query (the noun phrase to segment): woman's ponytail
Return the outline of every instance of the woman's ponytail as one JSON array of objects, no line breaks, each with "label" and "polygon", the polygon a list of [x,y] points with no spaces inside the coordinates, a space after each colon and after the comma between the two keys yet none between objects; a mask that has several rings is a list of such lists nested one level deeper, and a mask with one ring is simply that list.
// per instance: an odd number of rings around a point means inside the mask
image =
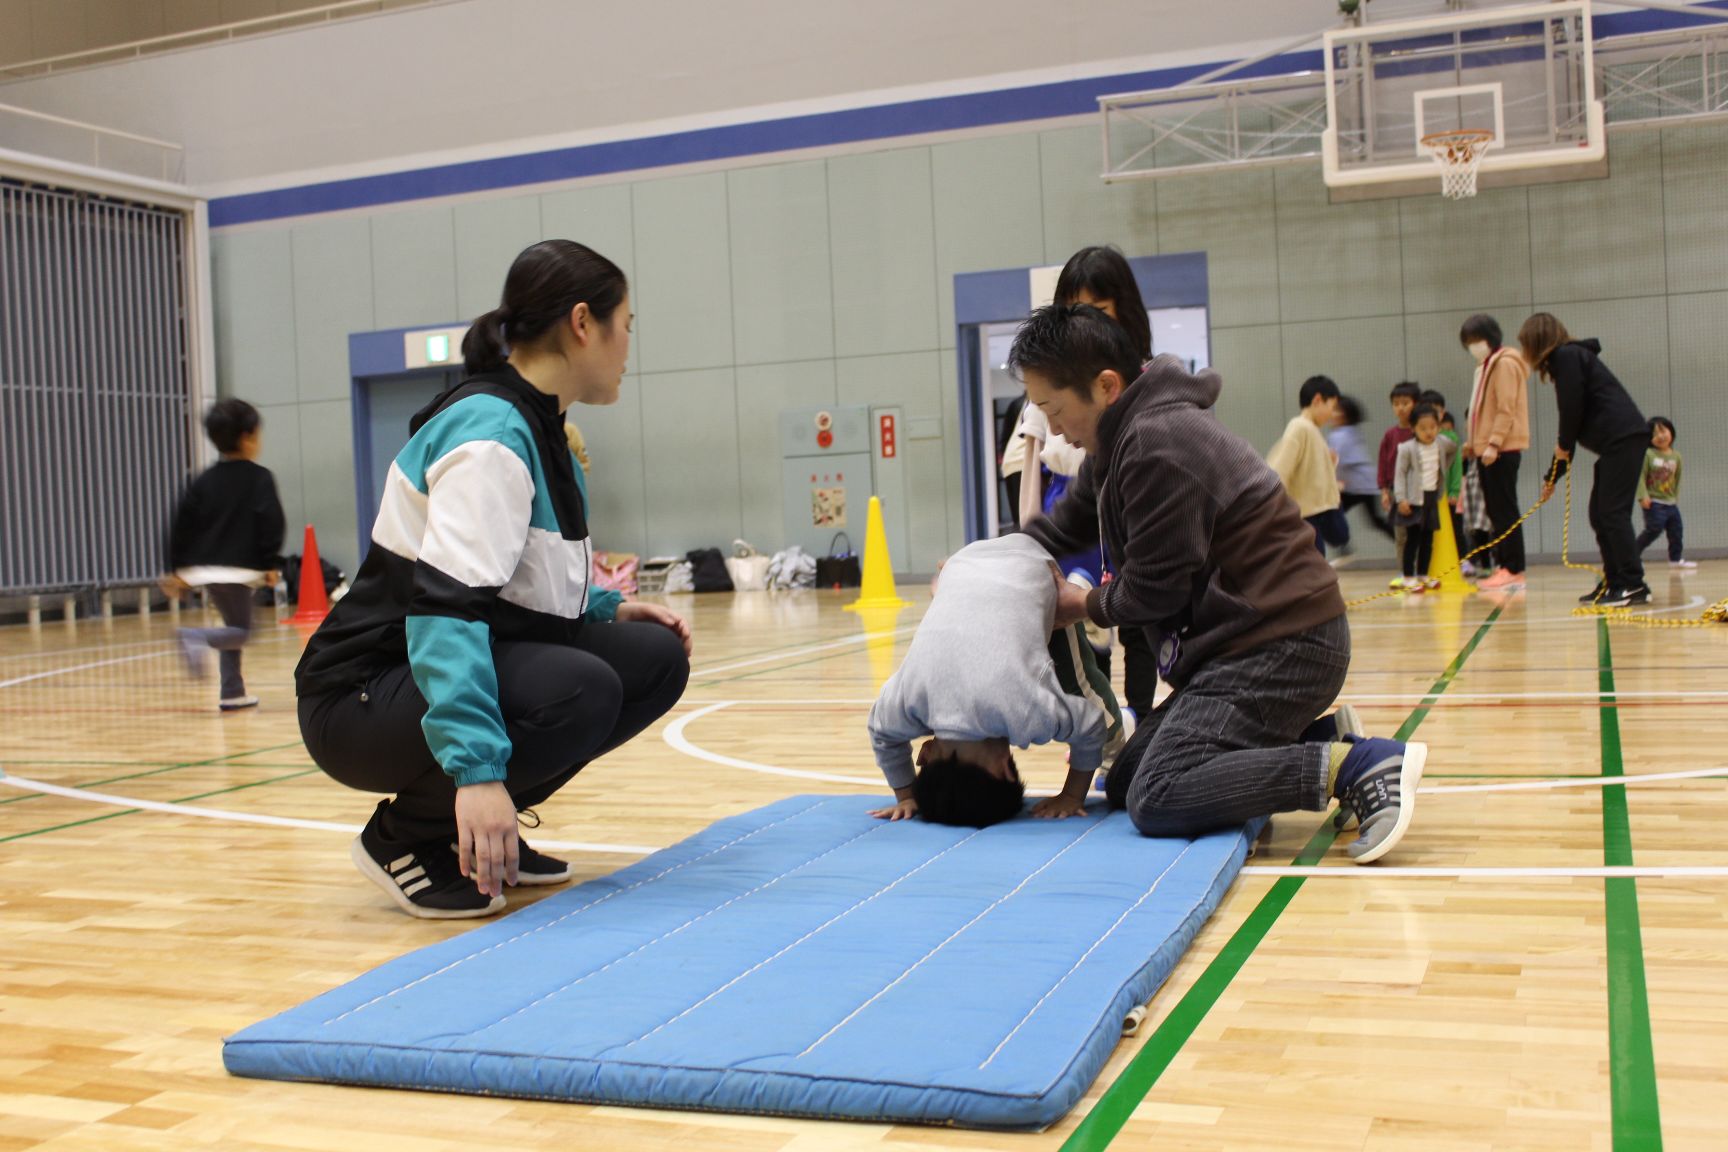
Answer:
[{"label": "woman's ponytail", "polygon": [[471,374],[496,370],[506,363],[505,333],[504,329],[508,314],[506,308],[501,307],[485,313],[474,320],[463,339],[461,348],[466,371]]},{"label": "woman's ponytail", "polygon": [[506,277],[501,305],[474,320],[461,345],[467,373],[494,371],[505,366],[509,349],[536,346],[554,328],[567,320],[576,304],[585,302],[594,320],[607,324],[629,290],[624,274],[614,263],[581,244],[561,239],[538,242],[519,254]]}]

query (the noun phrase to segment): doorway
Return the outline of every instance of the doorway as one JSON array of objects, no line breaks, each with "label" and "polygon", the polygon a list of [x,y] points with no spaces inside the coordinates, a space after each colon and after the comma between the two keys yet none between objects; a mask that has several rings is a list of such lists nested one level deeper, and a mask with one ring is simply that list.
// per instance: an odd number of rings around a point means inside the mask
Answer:
[{"label": "doorway", "polygon": [[[1037,304],[1038,285],[1055,282],[1051,268],[1022,268],[956,275],[955,280],[959,395],[962,429],[963,496],[967,542],[993,537],[1015,525],[1009,487],[1002,475],[1002,449],[1014,426],[1008,418],[1023,396],[1023,387],[1008,369],[1008,352],[1020,324]],[[1152,322],[1153,355],[1175,354],[1191,371],[1210,366],[1208,285],[1205,253],[1186,253],[1128,259]]]}]

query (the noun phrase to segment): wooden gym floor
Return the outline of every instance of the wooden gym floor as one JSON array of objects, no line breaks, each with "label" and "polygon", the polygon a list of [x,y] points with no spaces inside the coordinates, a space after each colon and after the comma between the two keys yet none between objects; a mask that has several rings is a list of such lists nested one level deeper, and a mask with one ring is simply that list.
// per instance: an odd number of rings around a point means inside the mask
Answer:
[{"label": "wooden gym floor", "polygon": [[[1123,1043],[1080,1108],[1047,1134],[1021,1135],[637,1110],[241,1080],[223,1072],[221,1037],[466,926],[406,918],[348,864],[346,843],[373,801],[330,782],[310,765],[296,733],[290,676],[301,640],[291,627],[267,627],[245,657],[259,711],[220,717],[211,686],[183,678],[167,617],[0,631],[0,878],[0,1149],[758,1149],[1155,1147],[1161,1149],[1720,1149],[1728,1046],[1728,780],[1721,719],[1728,694],[1728,630],[1649,630],[1571,617],[1580,575],[1539,568],[1528,595],[1381,601],[1352,613],[1357,654],[1346,691],[1377,732],[1409,731],[1432,746],[1426,792],[1406,844],[1378,870],[1351,867],[1316,814],[1285,815],[1153,1004],[1141,1035]],[[792,793],[877,789],[863,722],[878,683],[900,656],[927,597],[905,589],[917,603],[892,620],[860,622],[830,593],[670,598],[696,622],[696,671],[686,698],[661,726],[585,772],[546,808],[537,841],[583,841],[599,849],[572,854],[579,879],[602,874],[724,817]],[[1728,592],[1728,564],[1658,586],[1653,618],[1686,619]],[[1060,780],[1060,750],[1021,757],[1034,787]],[[1382,588],[1383,574],[1350,573],[1348,595]],[[87,790],[76,797],[40,794],[21,780]]]}]

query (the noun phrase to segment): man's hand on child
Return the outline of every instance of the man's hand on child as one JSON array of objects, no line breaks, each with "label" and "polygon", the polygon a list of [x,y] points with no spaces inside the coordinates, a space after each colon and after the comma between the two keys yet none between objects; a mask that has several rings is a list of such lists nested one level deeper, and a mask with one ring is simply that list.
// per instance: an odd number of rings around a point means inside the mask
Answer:
[{"label": "man's hand on child", "polygon": [[1057,630],[1065,629],[1088,619],[1087,606],[1088,590],[1063,580],[1058,583],[1058,596],[1054,624]]},{"label": "man's hand on child", "polygon": [[872,810],[868,814],[874,817],[893,821],[910,819],[916,816],[918,809],[916,799],[907,798],[898,802],[891,806]]}]

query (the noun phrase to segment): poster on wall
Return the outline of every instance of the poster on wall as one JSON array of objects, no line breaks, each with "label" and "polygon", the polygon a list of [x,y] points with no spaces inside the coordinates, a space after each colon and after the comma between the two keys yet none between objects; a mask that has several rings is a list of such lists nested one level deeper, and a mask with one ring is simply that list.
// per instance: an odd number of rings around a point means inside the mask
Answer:
[{"label": "poster on wall", "polygon": [[814,527],[821,528],[840,529],[846,527],[846,489],[842,487],[812,487],[812,522]]}]

